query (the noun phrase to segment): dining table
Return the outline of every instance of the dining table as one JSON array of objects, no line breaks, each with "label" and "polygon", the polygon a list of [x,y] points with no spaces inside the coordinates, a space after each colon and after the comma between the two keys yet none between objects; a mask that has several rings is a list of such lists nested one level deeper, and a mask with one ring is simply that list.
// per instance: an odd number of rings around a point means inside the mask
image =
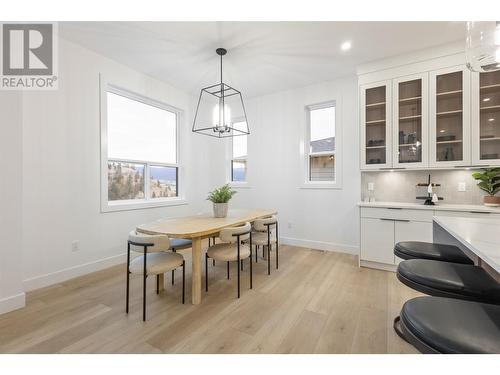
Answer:
[{"label": "dining table", "polygon": [[225,218],[216,218],[210,213],[203,213],[190,216],[160,219],[155,221],[137,226],[136,230],[141,233],[153,235],[161,234],[166,235],[170,238],[183,238],[192,240],[192,304],[201,304],[201,284],[202,276],[201,272],[202,256],[202,240],[216,236],[223,228],[240,225],[246,222],[252,222],[257,219],[277,214],[277,211],[273,209],[231,209]]}]

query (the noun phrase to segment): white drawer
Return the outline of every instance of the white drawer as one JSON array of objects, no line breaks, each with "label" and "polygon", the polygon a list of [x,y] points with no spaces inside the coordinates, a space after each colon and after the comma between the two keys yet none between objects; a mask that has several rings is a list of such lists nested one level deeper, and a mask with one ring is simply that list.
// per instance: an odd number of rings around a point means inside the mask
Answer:
[{"label": "white drawer", "polygon": [[401,220],[405,220],[427,222],[432,222],[434,210],[415,210],[409,209],[387,208],[383,208],[361,207],[361,217],[368,218],[381,218]]},{"label": "white drawer", "polygon": [[458,217],[462,217],[485,218],[499,218],[500,220],[500,214],[488,212],[470,211],[451,211],[437,210],[433,212],[435,216]]}]

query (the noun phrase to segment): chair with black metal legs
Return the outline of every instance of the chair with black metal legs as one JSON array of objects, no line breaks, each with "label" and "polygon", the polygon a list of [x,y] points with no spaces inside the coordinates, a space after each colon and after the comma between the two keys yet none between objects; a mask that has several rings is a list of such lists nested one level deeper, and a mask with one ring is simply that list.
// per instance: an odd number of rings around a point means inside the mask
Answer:
[{"label": "chair with black metal legs", "polygon": [[[240,265],[243,260],[248,258],[250,261],[250,290],[253,286],[252,273],[251,247],[252,243],[251,230],[251,226],[248,222],[240,226],[221,229],[219,237],[222,242],[209,247],[205,256],[205,279],[206,291],[208,292],[208,258],[227,262],[228,280],[229,278],[229,266],[230,262],[236,262],[237,266],[237,274],[238,298],[240,298]],[[249,239],[250,246],[246,245],[243,241]]]},{"label": "chair with black metal legs", "polygon": [[[192,241],[191,239],[179,238],[170,238],[170,248],[174,253],[178,250],[180,250],[187,249],[192,247]],[[172,270],[171,273],[171,284],[174,285],[175,271],[176,270]]]},{"label": "chair with black metal legs", "polygon": [[[129,313],[129,294],[130,274],[143,275],[143,321],[146,321],[146,280],[148,275],[156,275],[156,293],[159,294],[159,275],[173,270],[182,266],[183,273],[182,292],[182,302],[184,305],[185,297],[185,262],[183,256],[177,253],[170,252],[170,241],[168,237],[163,235],[148,235],[131,231],[129,234],[127,246],[127,269],[126,304],[126,313]],[[143,254],[131,260],[131,251]]]},{"label": "chair with black metal legs", "polygon": [[264,248],[267,248],[267,252],[268,274],[270,274],[271,266],[270,254],[274,243],[276,246],[276,270],[279,266],[279,259],[278,226],[277,216],[273,215],[272,216],[255,220],[253,224],[252,241],[253,244],[256,245],[256,254],[255,252],[256,261],[257,263],[257,246],[262,246],[264,252]]}]

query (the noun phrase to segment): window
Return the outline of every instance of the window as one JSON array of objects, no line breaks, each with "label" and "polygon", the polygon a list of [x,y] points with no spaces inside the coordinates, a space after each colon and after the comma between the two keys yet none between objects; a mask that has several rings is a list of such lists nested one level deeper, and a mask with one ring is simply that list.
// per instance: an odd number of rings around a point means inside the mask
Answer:
[{"label": "window", "polygon": [[139,208],[166,204],[179,198],[178,127],[180,111],[169,106],[106,84],[102,95],[102,110],[101,116],[103,179],[102,194],[103,210],[112,210],[117,207],[124,208]]},{"label": "window", "polygon": [[[232,137],[231,164],[231,182],[246,182],[247,166],[247,134]],[[233,127],[246,132],[247,128],[245,121],[233,122]]]},{"label": "window", "polygon": [[336,110],[335,101],[323,104],[310,106],[306,107],[307,115],[306,150],[305,148],[306,180],[308,184],[317,185],[322,184],[332,186],[338,182],[337,175],[338,170],[337,165],[338,143],[339,139],[336,133]]}]

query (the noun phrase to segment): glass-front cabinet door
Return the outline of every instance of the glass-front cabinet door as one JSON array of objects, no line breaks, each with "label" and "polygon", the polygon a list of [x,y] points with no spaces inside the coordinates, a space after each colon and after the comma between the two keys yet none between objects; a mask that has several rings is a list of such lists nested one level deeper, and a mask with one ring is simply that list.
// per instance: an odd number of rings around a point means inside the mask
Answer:
[{"label": "glass-front cabinet door", "polygon": [[360,94],[361,110],[360,116],[361,122],[361,169],[367,170],[372,169],[387,168],[392,166],[391,153],[392,148],[391,119],[391,81],[385,81],[361,86]]},{"label": "glass-front cabinet door", "polygon": [[416,75],[398,78],[393,81],[393,94],[395,99],[394,108],[394,130],[393,134],[394,142],[393,158],[394,162],[394,167],[401,168],[410,168],[427,167],[428,163],[428,87],[428,76],[426,72],[425,74]]},{"label": "glass-front cabinet door", "polygon": [[429,107],[430,111],[430,167],[463,166],[470,165],[470,95],[470,71],[464,66],[432,71],[430,75],[430,102]]},{"label": "glass-front cabinet door", "polygon": [[472,82],[472,165],[496,165],[500,164],[500,71],[485,73],[473,73]]}]

